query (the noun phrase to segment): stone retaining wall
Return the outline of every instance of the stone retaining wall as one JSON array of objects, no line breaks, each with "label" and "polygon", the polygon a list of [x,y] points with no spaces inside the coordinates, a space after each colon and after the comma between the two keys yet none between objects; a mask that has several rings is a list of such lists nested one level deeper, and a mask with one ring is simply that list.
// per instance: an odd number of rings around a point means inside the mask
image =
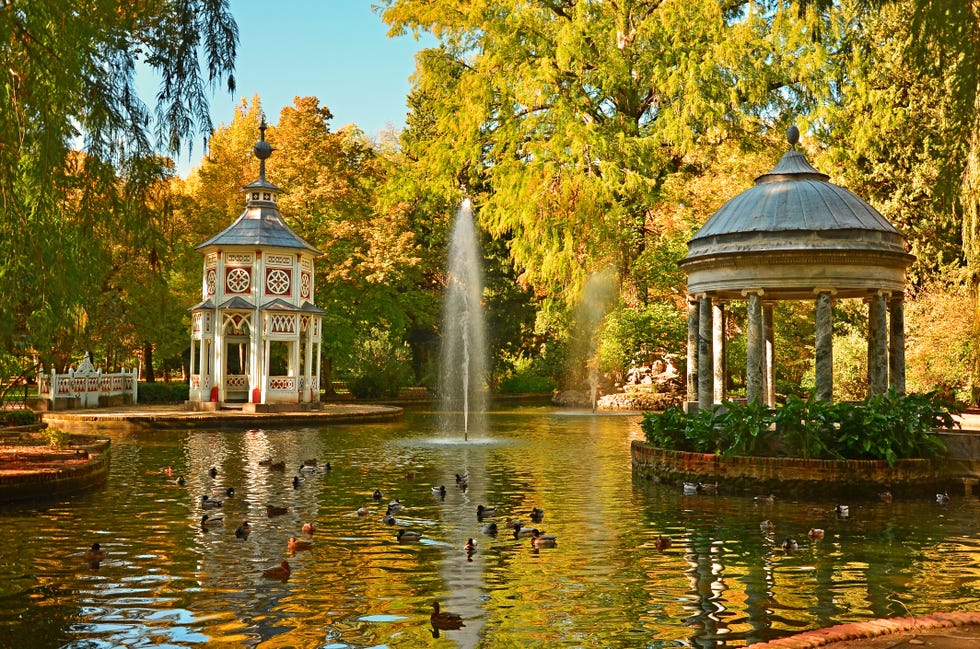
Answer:
[{"label": "stone retaining wall", "polygon": [[897,496],[933,496],[938,492],[963,493],[963,483],[946,472],[943,463],[922,459],[898,460],[891,466],[884,460],[830,460],[772,457],[741,457],[723,458],[719,455],[683,452],[657,448],[639,440],[633,440],[631,450],[634,474],[660,482],[679,485],[683,482],[719,483],[721,492],[736,493],[745,492],[760,495],[771,493],[793,497],[835,496],[877,498],[878,493],[887,489]]},{"label": "stone retaining wall", "polygon": [[57,468],[50,468],[5,475],[0,475],[0,502],[31,500],[69,494],[106,483],[108,477],[110,456],[109,451],[110,443],[108,439],[91,436],[72,436],[67,448],[73,450],[85,450],[89,455],[89,460],[82,464]]}]

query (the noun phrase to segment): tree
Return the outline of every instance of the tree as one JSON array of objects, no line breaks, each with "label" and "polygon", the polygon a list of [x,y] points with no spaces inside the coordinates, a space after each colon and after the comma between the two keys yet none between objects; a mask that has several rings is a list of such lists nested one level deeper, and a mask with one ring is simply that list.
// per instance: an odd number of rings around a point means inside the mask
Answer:
[{"label": "tree", "polygon": [[[234,88],[232,73],[238,32],[225,0],[181,0],[121,5],[116,1],[97,0],[82,7],[56,0],[33,0],[29,2],[8,2],[0,5],[0,46],[4,62],[0,98],[0,191],[5,218],[0,221],[5,260],[0,273],[0,347],[11,351],[13,338],[29,338],[29,346],[47,355],[77,320],[78,309],[90,298],[101,277],[87,262],[101,256],[100,237],[105,231],[115,236],[141,228],[139,216],[125,211],[132,204],[109,198],[126,181],[131,163],[152,156],[154,139],[169,152],[177,152],[196,133],[209,133],[207,86],[224,80]],[[155,122],[135,90],[134,81],[138,63],[160,73]],[[63,263],[72,259],[78,266]]]}]

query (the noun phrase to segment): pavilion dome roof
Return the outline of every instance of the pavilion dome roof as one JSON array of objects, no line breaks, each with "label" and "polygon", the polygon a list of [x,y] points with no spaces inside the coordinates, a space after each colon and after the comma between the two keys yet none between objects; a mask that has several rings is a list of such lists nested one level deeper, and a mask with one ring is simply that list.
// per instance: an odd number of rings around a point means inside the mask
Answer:
[{"label": "pavilion dome roof", "polygon": [[[815,169],[795,146],[800,133],[792,126],[788,138],[792,147],[771,171],[756,178],[755,185],[734,197],[717,210],[688,242],[688,255],[679,263],[689,274],[689,291],[716,290],[733,294],[740,288],[769,286],[789,297],[805,295],[815,286],[828,284],[852,295],[871,289],[867,282],[845,280],[832,269],[843,264],[852,265],[858,257],[872,267],[886,267],[891,279],[885,282],[889,290],[897,290],[899,269],[904,283],[904,271],[915,257],[907,253],[905,238],[883,215],[856,194],[829,181],[829,177]],[[771,281],[756,281],[759,274],[751,270],[766,267],[760,275],[774,275]],[[725,278],[721,267],[736,268],[740,271]],[[781,266],[778,272],[771,269],[775,265]]]}]

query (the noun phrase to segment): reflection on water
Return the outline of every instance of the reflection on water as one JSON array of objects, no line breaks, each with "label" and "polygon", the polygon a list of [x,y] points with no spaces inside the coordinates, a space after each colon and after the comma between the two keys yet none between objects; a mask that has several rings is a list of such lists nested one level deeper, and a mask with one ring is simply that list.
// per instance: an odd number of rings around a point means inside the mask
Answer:
[{"label": "reflection on water", "polygon": [[[856,493],[847,520],[833,516],[834,501],[756,503],[744,496],[685,496],[679,488],[632,479],[628,443],[639,434],[638,417],[559,412],[538,407],[491,413],[487,437],[466,442],[437,433],[429,413],[408,413],[401,423],[291,430],[167,431],[113,436],[111,476],[106,487],[68,500],[0,508],[0,647],[216,646],[307,647],[640,647],[734,647],[824,625],[941,610],[980,610],[980,541],[977,500],[956,499],[947,508],[926,500],[885,504]],[[506,517],[527,518],[535,506],[546,512],[536,527],[558,537],[557,547],[536,550],[504,529]],[[462,629],[434,632],[429,620],[433,601],[465,618]],[[202,530],[200,500],[204,494],[224,500],[222,526]],[[311,549],[289,554],[286,542],[308,521],[317,525]],[[109,554],[98,570],[88,568],[82,554],[95,541]],[[286,582],[262,578],[262,571],[286,559],[293,570]],[[314,457],[322,467],[293,486],[301,462]],[[388,502],[404,504],[392,527],[382,521]],[[422,532],[419,543],[397,543],[399,528]],[[234,529],[247,519],[253,530],[246,540],[235,538]],[[826,529],[825,539],[811,543],[805,535],[812,526]],[[477,521],[480,504],[497,508],[495,518]],[[286,461],[286,472],[258,465],[263,459]],[[785,553],[781,544],[786,535],[798,539],[799,549]],[[499,523],[496,538],[481,533],[489,520]],[[658,551],[657,536],[672,536],[672,547]],[[288,508],[286,515],[267,517],[269,505]],[[456,473],[468,475],[466,491],[456,486]],[[462,549],[470,536],[478,542],[475,554]],[[774,532],[759,531],[764,519],[775,521]],[[157,472],[165,465],[176,469],[173,477]],[[445,499],[431,489],[445,484]]]}]

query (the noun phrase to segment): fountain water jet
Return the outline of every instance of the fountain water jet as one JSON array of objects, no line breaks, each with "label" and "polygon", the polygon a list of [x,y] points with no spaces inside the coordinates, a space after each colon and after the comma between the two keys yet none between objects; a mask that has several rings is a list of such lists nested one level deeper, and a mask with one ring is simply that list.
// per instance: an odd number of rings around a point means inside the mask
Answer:
[{"label": "fountain water jet", "polygon": [[442,415],[442,428],[447,433],[462,427],[465,441],[469,439],[470,431],[483,432],[485,426],[486,394],[484,383],[487,356],[484,317],[482,308],[483,276],[482,262],[473,215],[472,202],[466,198],[457,212],[451,234],[448,255],[446,294],[443,307],[441,354],[439,370],[439,396]]}]

